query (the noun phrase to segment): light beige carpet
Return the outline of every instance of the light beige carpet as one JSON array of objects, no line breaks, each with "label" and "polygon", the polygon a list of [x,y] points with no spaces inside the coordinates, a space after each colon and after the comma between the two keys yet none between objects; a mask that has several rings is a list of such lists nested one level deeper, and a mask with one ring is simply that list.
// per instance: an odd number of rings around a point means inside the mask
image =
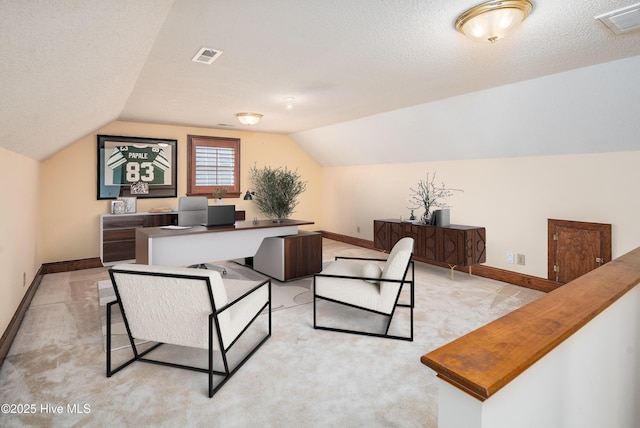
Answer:
[{"label": "light beige carpet", "polygon": [[[0,372],[0,397],[7,403],[36,403],[36,414],[1,414],[0,423],[3,427],[41,426],[56,427],[79,426],[118,426],[325,427],[329,426],[408,427],[437,427],[437,381],[434,373],[419,362],[422,355],[539,297],[541,293],[495,281],[459,274],[451,281],[449,270],[416,264],[416,282],[415,341],[407,342],[314,330],[312,326],[312,304],[303,304],[272,312],[273,335],[265,344],[211,400],[207,396],[207,378],[204,374],[136,362],[110,378],[105,378],[105,354],[103,349],[96,282],[107,279],[106,268],[48,275],[44,277]],[[379,253],[324,240],[325,261],[335,254],[380,257]],[[41,410],[42,403],[65,406],[62,414],[52,414]],[[75,404],[89,406],[89,413],[68,412],[66,406]]]}]

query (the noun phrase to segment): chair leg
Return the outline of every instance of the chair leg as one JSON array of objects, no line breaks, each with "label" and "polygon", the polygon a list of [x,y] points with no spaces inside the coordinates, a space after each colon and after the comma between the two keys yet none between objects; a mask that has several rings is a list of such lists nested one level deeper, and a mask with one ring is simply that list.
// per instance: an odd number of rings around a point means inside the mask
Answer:
[{"label": "chair leg", "polygon": [[112,370],[111,351],[111,338],[112,334],[111,327],[111,322],[112,314],[111,316],[112,306],[117,305],[118,301],[112,301],[106,305],[106,321],[107,325],[106,340],[106,348],[105,352],[106,356],[106,377],[110,377],[133,362],[136,361],[137,357],[133,343],[132,344],[134,351],[134,356],[130,359],[119,366],[113,369]]},{"label": "chair leg", "polygon": [[219,266],[211,264],[206,263],[205,265],[204,263],[204,269],[209,269],[218,271],[223,275],[225,275],[227,273],[226,268],[222,267],[224,266]]}]

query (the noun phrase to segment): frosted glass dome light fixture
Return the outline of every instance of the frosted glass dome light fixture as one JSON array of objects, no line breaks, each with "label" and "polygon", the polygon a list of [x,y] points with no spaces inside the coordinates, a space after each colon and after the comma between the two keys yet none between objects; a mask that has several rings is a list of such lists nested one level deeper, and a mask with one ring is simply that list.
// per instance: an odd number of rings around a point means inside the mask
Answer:
[{"label": "frosted glass dome light fixture", "polygon": [[529,0],[495,0],[477,5],[461,14],[457,19],[455,23],[456,29],[472,39],[478,41],[486,41],[493,43],[514,31],[527,17],[531,12],[533,8],[533,3]]},{"label": "frosted glass dome light fixture", "polygon": [[254,125],[258,123],[263,116],[262,114],[256,113],[243,112],[241,113],[237,113],[236,116],[239,121],[243,124],[248,125]]}]

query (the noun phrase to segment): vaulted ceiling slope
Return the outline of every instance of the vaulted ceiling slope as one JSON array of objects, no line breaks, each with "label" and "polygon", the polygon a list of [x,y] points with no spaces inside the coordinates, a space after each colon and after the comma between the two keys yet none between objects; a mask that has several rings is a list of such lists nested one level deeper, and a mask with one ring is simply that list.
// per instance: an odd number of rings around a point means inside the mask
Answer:
[{"label": "vaulted ceiling slope", "polygon": [[[382,144],[382,137],[352,138],[351,134],[370,118],[392,119],[409,109],[413,115],[423,112],[424,105],[532,79],[640,55],[640,31],[616,36],[593,17],[635,3],[628,0],[534,0],[534,11],[515,34],[494,44],[475,43],[453,29],[457,15],[480,1],[454,0],[445,2],[394,0],[307,1],[293,0],[264,1],[236,0],[88,0],[82,1],[8,0],[0,2],[0,146],[36,159],[44,159],[74,141],[115,120],[119,120],[244,130],[233,114],[252,110],[265,115],[252,131],[289,134],[325,165],[340,164],[340,154],[320,153],[321,136],[350,145],[354,153],[370,152],[366,162],[379,163],[389,160],[371,155],[370,144]],[[224,52],[211,66],[190,61],[202,46]],[[494,148],[498,156],[511,154],[507,142]],[[285,109],[284,97],[295,97],[292,110]]]}]

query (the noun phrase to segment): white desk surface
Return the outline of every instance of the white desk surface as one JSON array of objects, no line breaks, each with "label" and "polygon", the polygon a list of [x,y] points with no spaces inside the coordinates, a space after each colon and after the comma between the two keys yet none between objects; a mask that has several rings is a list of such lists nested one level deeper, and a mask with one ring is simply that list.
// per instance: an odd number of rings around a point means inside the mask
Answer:
[{"label": "white desk surface", "polygon": [[254,256],[265,237],[293,235],[298,233],[298,226],[314,224],[310,221],[288,219],[281,222],[275,222],[271,220],[261,220],[256,223],[252,221],[237,221],[235,225],[214,227],[194,226],[187,229],[165,229],[161,227],[136,228],[136,262],[141,264],[176,266],[181,266],[194,264],[237,259]]},{"label": "white desk surface", "polygon": [[301,220],[286,219],[281,222],[275,222],[271,220],[259,220],[256,224],[251,221],[236,221],[234,225],[209,227],[201,226],[192,226],[186,229],[165,229],[162,227],[147,227],[138,229],[139,232],[151,238],[171,236],[201,234],[202,233],[214,233],[270,228],[280,228],[288,226],[297,226],[314,224],[314,222]]}]

